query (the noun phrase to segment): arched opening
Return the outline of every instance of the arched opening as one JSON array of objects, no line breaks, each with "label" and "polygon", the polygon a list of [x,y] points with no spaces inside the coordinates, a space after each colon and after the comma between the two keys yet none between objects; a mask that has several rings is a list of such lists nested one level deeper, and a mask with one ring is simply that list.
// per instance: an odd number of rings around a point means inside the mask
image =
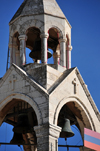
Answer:
[{"label": "arched opening", "polygon": [[[27,29],[26,33],[27,37],[26,46],[27,47],[26,52],[28,50],[29,51],[30,50],[29,54],[25,53],[27,54],[26,57],[27,55],[26,62],[30,62],[27,60],[33,60],[29,63],[34,62],[38,62],[36,61],[41,60],[41,56],[40,58],[41,54],[41,48],[40,44],[41,40],[40,35],[40,30],[38,28],[34,27],[31,27]],[[30,57],[32,59],[29,59]],[[28,57],[29,55],[29,58]]]},{"label": "arched opening", "polygon": [[[18,38],[19,37],[19,33],[17,32],[16,31],[12,37],[11,42],[10,46],[9,44],[10,54],[10,63],[14,63],[18,65],[20,64],[20,42]],[[8,57],[9,57],[9,56],[8,55]]]},{"label": "arched opening", "polygon": [[58,29],[57,29],[53,27],[49,29],[48,34],[49,32],[48,43],[48,49],[52,52],[52,56],[48,61],[48,63],[53,64],[57,64],[60,62],[58,60],[60,59],[58,57],[60,53],[59,44],[59,33]]},{"label": "arched opening", "polygon": [[48,64],[54,64],[53,54],[53,50],[48,48],[49,51],[51,52],[52,56],[51,58],[48,58]]},{"label": "arched opening", "polygon": [[[34,126],[37,126],[38,124],[38,122],[36,114],[34,110],[30,104],[25,101],[18,99],[12,99],[9,103],[8,102],[2,110],[1,109],[0,115],[5,118],[3,119],[2,123],[6,123],[10,125],[7,126],[11,125],[10,128],[10,132],[12,127],[12,132],[11,136],[14,136],[12,138],[12,140],[10,136],[10,138],[11,140],[8,140],[10,144],[15,144],[19,145],[23,144],[24,151],[25,150],[27,149],[25,148],[29,148],[31,150],[35,151],[35,148],[34,146],[31,146],[31,144],[35,144],[35,145],[37,144],[37,140],[36,135],[34,130]],[[30,144],[28,145],[24,145],[25,144]],[[34,149],[32,149],[33,147]]]},{"label": "arched opening", "polygon": [[29,53],[31,52],[29,48],[26,47],[26,64],[34,63],[34,60],[33,59],[29,57]]},{"label": "arched opening", "polygon": [[[73,101],[69,101],[71,102],[66,102],[61,108],[58,115],[57,121],[57,125],[61,127],[62,129],[61,134],[60,132],[59,144],[68,145],[82,145],[83,147],[84,132],[84,128],[87,128],[92,129],[92,124],[91,126],[92,120],[90,123],[90,120],[88,116],[88,115],[85,110],[83,110],[82,106],[80,106],[77,102]],[[74,132],[75,135],[73,137],[71,136],[72,135],[68,136],[67,131],[68,130],[69,132],[69,129],[66,129],[70,127],[65,127],[67,125],[65,119],[68,119],[70,124],[69,124],[72,131],[71,133]],[[62,131],[63,133],[65,135],[62,135]],[[67,138],[67,142],[65,141]],[[65,131],[64,128],[67,130]],[[76,140],[75,138],[76,136]],[[68,150],[70,151],[70,149]],[[77,139],[78,138],[80,139]]]}]

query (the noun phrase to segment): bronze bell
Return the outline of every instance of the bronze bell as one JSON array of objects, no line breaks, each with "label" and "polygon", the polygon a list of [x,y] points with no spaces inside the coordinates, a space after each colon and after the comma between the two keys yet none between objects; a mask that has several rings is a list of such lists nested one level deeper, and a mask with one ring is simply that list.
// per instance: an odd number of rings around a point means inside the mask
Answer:
[{"label": "bronze bell", "polygon": [[[10,144],[21,144],[25,144],[25,142],[23,138],[21,133],[15,133],[15,131],[12,139],[10,142]],[[17,145],[19,146],[21,145]]]},{"label": "bronze bell", "polygon": [[17,133],[22,133],[23,134],[31,132],[31,127],[29,123],[28,117],[26,113],[22,113],[18,115],[18,121],[16,125],[14,126],[13,131]]},{"label": "bronze bell", "polygon": [[[32,51],[30,52],[29,56],[33,59],[37,60],[41,60],[41,39],[37,40],[36,40]],[[48,58],[49,58],[53,57],[52,56],[51,52],[48,50],[47,49],[48,56],[47,54]]]},{"label": "bronze bell", "polygon": [[64,125],[62,126],[62,130],[60,134],[61,139],[62,138],[65,138],[66,140],[66,138],[74,136],[74,134],[72,130],[71,129],[70,124],[70,120],[68,119],[64,119]]}]

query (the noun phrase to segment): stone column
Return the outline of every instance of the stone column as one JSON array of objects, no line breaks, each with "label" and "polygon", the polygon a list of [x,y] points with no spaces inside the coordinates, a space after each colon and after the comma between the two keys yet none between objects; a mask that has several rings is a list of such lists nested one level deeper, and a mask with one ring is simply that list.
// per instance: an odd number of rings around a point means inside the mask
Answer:
[{"label": "stone column", "polygon": [[26,61],[26,44],[27,36],[25,35],[21,35],[18,37],[20,41],[20,63],[21,67],[23,65],[25,65]]},{"label": "stone column", "polygon": [[54,64],[57,65],[59,64],[60,60],[60,46],[59,43],[56,49],[56,52],[53,53]]},{"label": "stone column", "polygon": [[59,39],[60,47],[60,64],[61,66],[66,67],[66,39]]},{"label": "stone column", "polygon": [[16,50],[16,65],[20,66],[20,51],[18,50]]},{"label": "stone column", "polygon": [[59,55],[60,50],[59,52],[57,51],[53,53],[54,64],[57,65],[59,64],[60,54]]},{"label": "stone column", "polygon": [[37,141],[37,151],[58,151],[58,146],[57,144],[58,140],[61,130],[61,128],[57,126],[49,124],[45,124],[41,126],[38,126],[34,127],[35,133],[36,131]]},{"label": "stone column", "polygon": [[13,38],[13,40],[11,44],[9,44],[10,54],[10,66],[12,63],[16,64],[16,51],[18,50],[18,46],[16,42],[16,38]]},{"label": "stone column", "polygon": [[66,67],[67,69],[71,68],[71,54],[72,46],[70,45],[68,45],[67,50],[67,55],[66,53],[67,58],[66,56],[67,60],[66,63]]},{"label": "stone column", "polygon": [[10,54],[10,67],[13,62],[13,55],[12,54],[13,48],[12,44],[9,44]]},{"label": "stone column", "polygon": [[44,33],[40,35],[41,39],[41,62],[45,64],[47,64],[47,42],[48,34],[46,33]]}]

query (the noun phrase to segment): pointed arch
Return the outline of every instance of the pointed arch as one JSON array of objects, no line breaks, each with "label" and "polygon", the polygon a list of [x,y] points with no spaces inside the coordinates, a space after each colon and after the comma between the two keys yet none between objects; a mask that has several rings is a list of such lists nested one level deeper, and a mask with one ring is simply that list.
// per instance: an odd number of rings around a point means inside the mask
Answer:
[{"label": "pointed arch", "polygon": [[[75,97],[68,97],[70,98],[65,98],[60,101],[56,108],[54,115],[54,119],[53,124],[56,124],[57,126],[57,121],[60,111],[63,106],[69,102],[75,102],[80,109],[82,109],[82,114],[81,112],[82,116],[85,116],[86,117],[85,121],[86,120],[85,124],[87,128],[89,127],[93,130],[97,129],[95,127],[95,125],[93,121],[90,113],[86,106],[83,105],[85,104],[81,103],[85,101],[81,101],[79,98]],[[87,122],[88,120],[88,124]]]},{"label": "pointed arch", "polygon": [[[2,114],[2,112],[3,108],[10,102],[14,99],[18,99],[19,101],[19,99],[26,102],[31,105],[36,114],[38,123],[38,125],[41,125],[43,122],[41,111],[39,108],[39,107],[35,101],[36,100],[34,100],[30,97],[27,95],[20,93],[14,93],[10,95],[3,100],[0,105],[0,110]],[[4,114],[0,116],[0,125],[1,125],[3,120],[5,116]]]}]

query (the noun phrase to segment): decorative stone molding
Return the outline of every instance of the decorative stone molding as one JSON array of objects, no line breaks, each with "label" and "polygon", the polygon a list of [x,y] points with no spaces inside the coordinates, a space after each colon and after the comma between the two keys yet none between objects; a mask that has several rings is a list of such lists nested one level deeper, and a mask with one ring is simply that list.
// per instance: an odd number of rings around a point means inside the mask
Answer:
[{"label": "decorative stone molding", "polygon": [[59,41],[59,43],[64,42],[68,41],[67,40],[67,38],[63,39],[64,38],[60,38]]},{"label": "decorative stone molding", "polygon": [[19,38],[19,40],[25,40],[26,41],[27,40],[27,36],[25,35],[21,35],[17,38]]},{"label": "decorative stone molding", "polygon": [[48,136],[49,135],[57,139],[59,138],[59,135],[61,131],[61,127],[51,124],[47,123],[45,123],[45,124],[37,126],[34,127],[34,129],[36,133],[37,138],[40,137]]},{"label": "decorative stone molding", "polygon": [[40,36],[40,38],[48,38],[49,34],[47,33],[42,33]]},{"label": "decorative stone molding", "polygon": [[59,135],[61,131],[61,127],[51,124],[49,124],[49,135],[50,135],[58,139],[59,137]]}]

